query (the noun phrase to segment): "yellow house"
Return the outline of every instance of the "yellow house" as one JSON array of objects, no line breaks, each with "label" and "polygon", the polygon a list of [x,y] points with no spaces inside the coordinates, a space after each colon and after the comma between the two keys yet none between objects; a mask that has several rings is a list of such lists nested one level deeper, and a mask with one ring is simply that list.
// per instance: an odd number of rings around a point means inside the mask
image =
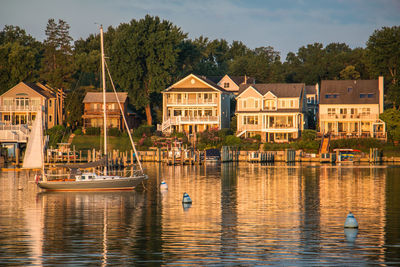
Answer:
[{"label": "yellow house", "polygon": [[237,136],[243,135],[247,137],[257,135],[261,135],[262,142],[287,142],[291,140],[299,138],[301,132],[304,128],[305,121],[304,116],[306,106],[305,91],[305,83],[284,84],[273,83],[265,84],[241,85],[237,99],[236,116],[237,114]]},{"label": "yellow house", "polygon": [[378,80],[339,80],[329,81],[325,80],[321,81],[321,88],[319,110],[319,116],[320,134],[330,134],[332,138],[361,137],[386,138],[386,134],[385,123],[379,119],[379,114],[383,113],[384,87],[383,77],[381,75]]},{"label": "yellow house", "polygon": [[161,125],[158,125],[158,130],[165,132],[170,132],[174,131],[190,133],[201,132],[211,128],[229,128],[230,124],[230,100],[229,93],[212,81],[197,75],[191,74],[176,83],[166,89],[162,92],[163,98],[163,121]]},{"label": "yellow house", "polygon": [[36,116],[37,112],[43,112],[44,123],[46,128],[51,128],[59,123],[60,119],[57,116],[57,109],[59,106],[56,93],[46,86],[39,83],[27,83],[21,82],[0,96],[0,116],[2,124],[11,125],[26,125],[31,126]]}]

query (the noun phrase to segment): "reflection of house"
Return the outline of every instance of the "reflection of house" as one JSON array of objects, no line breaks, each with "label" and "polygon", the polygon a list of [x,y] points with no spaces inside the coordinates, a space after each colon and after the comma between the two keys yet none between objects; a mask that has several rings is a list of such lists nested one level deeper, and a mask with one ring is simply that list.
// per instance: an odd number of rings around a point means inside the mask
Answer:
[{"label": "reflection of house", "polygon": [[42,110],[44,113],[44,123],[47,128],[51,128],[59,123],[59,120],[57,116],[57,109],[59,106],[57,99],[57,95],[50,88],[39,83],[35,83],[37,84],[21,82],[0,96],[0,106],[1,122],[5,124],[16,125],[31,125],[35,117],[37,112]]},{"label": "reflection of house", "polygon": [[158,130],[165,132],[177,131],[190,133],[203,131],[210,128],[229,128],[230,120],[230,100],[228,92],[213,82],[203,77],[191,74],[171,86],[163,91],[163,124],[158,126]]},{"label": "reflection of house", "polygon": [[325,134],[330,133],[332,137],[365,137],[386,138],[385,127],[385,123],[379,119],[379,114],[383,113],[383,92],[384,88],[383,81],[383,77],[379,77],[379,80],[349,80],[321,81],[321,87],[319,113],[320,134]]},{"label": "reflection of house", "polygon": [[244,135],[246,136],[261,135],[262,141],[275,142],[286,142],[300,137],[300,133],[304,128],[305,96],[304,92],[305,86],[302,82],[295,84],[265,84],[241,85],[239,93],[237,97],[237,130],[238,136]]},{"label": "reflection of house", "polygon": [[316,85],[312,85],[308,86],[305,87],[305,94],[306,94],[308,118],[308,119],[312,121],[309,121],[309,127],[311,125],[310,124],[315,125],[317,120],[318,109],[319,97],[319,87],[318,82]]},{"label": "reflection of house", "polygon": [[208,77],[207,78],[214,82],[225,90],[232,93],[237,94],[239,91],[239,86],[243,84],[254,84],[256,80],[252,77],[242,76],[232,76],[226,75],[222,77],[218,76],[214,76]]},{"label": "reflection of house", "polygon": [[[85,97],[83,101],[84,105],[83,126],[84,128],[95,127],[103,127],[104,118],[103,115],[103,93],[99,92],[88,92]],[[106,94],[106,102],[107,110],[106,108],[107,126],[109,128],[117,128],[121,130],[125,128],[122,116],[115,93],[111,92]],[[133,117],[131,113],[128,113],[128,97],[126,92],[118,92],[117,94],[124,114],[130,128],[132,128],[133,122]]]}]

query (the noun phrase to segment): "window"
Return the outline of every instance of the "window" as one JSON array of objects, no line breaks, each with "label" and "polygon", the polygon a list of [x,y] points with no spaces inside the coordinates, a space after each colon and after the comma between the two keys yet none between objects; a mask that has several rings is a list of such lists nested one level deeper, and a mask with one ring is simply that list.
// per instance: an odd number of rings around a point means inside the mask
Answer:
[{"label": "window", "polygon": [[182,112],[181,110],[174,110],[174,116],[181,116]]},{"label": "window", "polygon": [[360,98],[367,98],[368,95],[366,94],[360,94]]},{"label": "window", "polygon": [[242,107],[245,108],[247,107],[247,101],[248,100],[244,99],[242,101]]},{"label": "window", "polygon": [[224,84],[224,88],[229,88],[229,83],[225,82]]},{"label": "window", "polygon": [[326,94],[325,97],[325,98],[329,99],[327,98],[337,98],[340,96],[337,94]]},{"label": "window", "polygon": [[328,108],[328,115],[334,115],[336,112],[335,108]]},{"label": "window", "polygon": [[372,93],[368,93],[368,97],[367,95],[368,98],[373,98],[374,96],[374,94]]},{"label": "window", "polygon": [[258,123],[258,116],[244,116],[243,119],[243,124],[246,125],[257,125]]},{"label": "window", "polygon": [[347,90],[349,93],[351,92],[353,88],[352,87],[348,87]]},{"label": "window", "polygon": [[52,115],[49,115],[49,122],[52,122]]},{"label": "window", "polygon": [[264,109],[269,110],[276,110],[276,105],[274,100],[264,100]]},{"label": "window", "polygon": [[52,107],[52,100],[49,100],[49,107]]},{"label": "window", "polygon": [[362,114],[365,115],[369,115],[370,113],[370,108],[362,108]]}]

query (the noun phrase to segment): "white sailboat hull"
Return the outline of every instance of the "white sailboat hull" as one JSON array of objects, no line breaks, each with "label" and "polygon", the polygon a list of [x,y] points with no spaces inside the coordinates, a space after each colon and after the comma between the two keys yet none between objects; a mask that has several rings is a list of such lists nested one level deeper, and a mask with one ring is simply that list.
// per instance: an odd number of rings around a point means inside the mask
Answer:
[{"label": "white sailboat hull", "polygon": [[139,184],[143,181],[148,179],[147,175],[139,175],[141,176],[129,177],[120,177],[112,179],[98,179],[87,181],[82,181],[68,180],[62,181],[58,180],[54,181],[39,181],[38,184],[39,187],[47,191],[102,191],[125,190],[132,190]]}]

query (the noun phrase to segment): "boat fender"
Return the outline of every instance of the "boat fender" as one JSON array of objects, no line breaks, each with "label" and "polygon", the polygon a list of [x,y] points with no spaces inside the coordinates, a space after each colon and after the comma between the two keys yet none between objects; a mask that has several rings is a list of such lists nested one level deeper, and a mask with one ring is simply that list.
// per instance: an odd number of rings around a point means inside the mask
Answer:
[{"label": "boat fender", "polygon": [[168,188],[168,186],[166,182],[164,181],[162,181],[160,185],[160,188],[163,190],[167,190]]},{"label": "boat fender", "polygon": [[349,214],[348,214],[344,224],[345,229],[346,228],[358,228],[358,223],[353,214],[351,213],[353,212],[349,212]]},{"label": "boat fender", "polygon": [[37,174],[35,176],[35,182],[37,185],[41,177],[41,175]]},{"label": "boat fender", "polygon": [[183,198],[182,203],[192,203],[192,201],[189,195],[185,192],[183,195]]}]

